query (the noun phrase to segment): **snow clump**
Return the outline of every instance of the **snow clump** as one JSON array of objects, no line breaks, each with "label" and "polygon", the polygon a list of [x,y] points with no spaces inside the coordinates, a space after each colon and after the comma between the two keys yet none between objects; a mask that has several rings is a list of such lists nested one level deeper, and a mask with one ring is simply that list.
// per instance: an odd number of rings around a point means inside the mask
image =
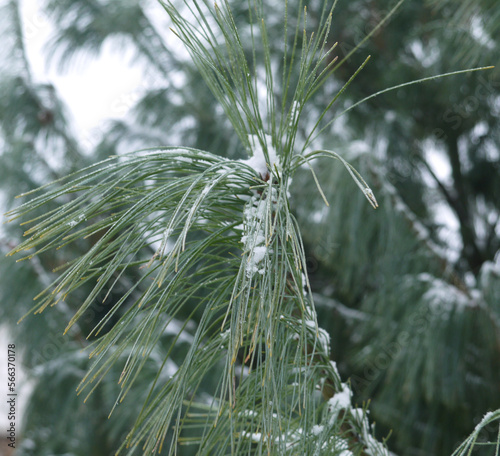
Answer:
[{"label": "snow clump", "polygon": [[269,176],[269,170],[273,169],[274,165],[277,161],[277,154],[275,149],[272,144],[272,139],[270,135],[264,134],[263,136],[269,160],[269,163],[266,162],[266,157],[258,135],[248,135],[252,153],[252,155],[248,160],[240,160],[252,168],[264,179]]},{"label": "snow clump", "polygon": [[244,210],[244,226],[243,235],[241,239],[245,249],[248,253],[246,272],[247,277],[251,278],[256,272],[264,275],[265,269],[262,264],[268,253],[268,248],[266,245],[266,238],[264,230],[264,225],[266,220],[267,208],[267,203],[265,199],[257,200],[256,197],[253,197],[246,206]]}]

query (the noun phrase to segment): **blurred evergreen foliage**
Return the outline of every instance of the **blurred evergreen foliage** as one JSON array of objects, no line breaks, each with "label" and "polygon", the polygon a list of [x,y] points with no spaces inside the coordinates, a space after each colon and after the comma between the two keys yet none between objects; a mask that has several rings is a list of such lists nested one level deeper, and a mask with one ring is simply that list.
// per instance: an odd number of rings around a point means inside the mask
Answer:
[{"label": "blurred evergreen foliage", "polygon": [[[374,212],[340,163],[321,158],[312,165],[330,206],[326,206],[308,169],[299,169],[290,187],[290,202],[302,233],[319,325],[330,333],[332,353],[343,379],[350,378],[356,404],[370,400],[370,420],[375,422],[379,439],[392,433],[387,446],[399,456],[450,455],[489,411],[500,408],[500,78],[498,69],[448,77],[382,94],[345,113],[331,124],[327,123],[361,99],[390,86],[460,69],[496,64],[500,53],[500,6],[496,0],[406,0],[382,27],[364,41],[397,3],[368,0],[337,1],[327,45],[337,43],[338,67],[304,107],[297,128],[297,142],[307,143],[309,131],[335,94],[371,54],[371,59],[318,126],[325,129],[310,144],[316,149],[332,149],[355,166],[374,190],[380,207]],[[0,88],[0,183],[8,210],[17,205],[13,197],[114,155],[140,148],[182,144],[231,159],[245,158],[245,149],[219,103],[202,81],[194,61],[180,51],[165,13],[150,1],[73,0],[40,2],[55,29],[46,57],[68,71],[76,58],[97,56],[105,43],[134,49],[144,72],[144,93],[123,121],[110,121],[91,152],[80,146],[56,87],[35,80],[27,58],[18,0],[4,0],[0,9],[3,43]],[[103,295],[96,296],[83,315],[63,338],[61,332],[93,288],[87,283],[42,316],[29,316],[18,326],[14,324],[33,307],[33,297],[53,282],[57,268],[92,249],[106,234],[103,228],[61,250],[49,250],[27,262],[16,263],[1,255],[0,315],[23,348],[23,363],[34,386],[25,416],[18,455],[113,455],[136,419],[167,353],[172,371],[183,362],[204,315],[181,307],[174,319],[179,328],[186,325],[179,341],[176,334],[162,334],[122,407],[107,419],[121,388],[115,383],[120,371],[115,366],[84,406],[75,390],[91,363],[81,351],[94,341],[85,337],[143,274],[132,268],[112,276],[121,280],[103,304]],[[263,1],[272,66],[280,76],[283,66],[283,1]],[[255,14],[246,2],[230,1],[231,8],[249,60],[262,49],[253,49],[249,17]],[[23,230],[11,223],[2,231],[1,246],[5,254],[17,245]],[[312,29],[321,22],[322,1],[307,2],[307,22]],[[210,396],[219,383],[218,363],[209,380],[199,386],[198,395]],[[33,213],[33,219],[74,200],[68,194]],[[495,441],[498,429],[492,423],[481,431],[479,441]],[[279,76],[274,85],[277,106],[288,102]],[[299,13],[297,3],[289,6],[289,29],[293,33]],[[127,312],[123,306],[102,329],[106,334]],[[493,455],[492,446],[477,447],[472,454]],[[180,445],[177,454],[195,455],[195,447]],[[131,291],[130,300],[140,299],[142,290]],[[255,75],[265,84],[262,67]],[[109,212],[100,215],[104,223]]]}]

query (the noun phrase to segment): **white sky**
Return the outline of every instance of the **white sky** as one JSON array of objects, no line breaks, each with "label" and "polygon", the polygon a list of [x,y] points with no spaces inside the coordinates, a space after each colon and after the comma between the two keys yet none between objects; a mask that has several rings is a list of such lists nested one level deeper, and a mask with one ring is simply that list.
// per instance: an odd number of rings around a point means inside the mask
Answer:
[{"label": "white sky", "polygon": [[137,87],[140,87],[143,74],[140,65],[131,65],[132,53],[123,51],[117,52],[105,45],[99,58],[84,58],[76,65],[70,65],[69,69],[64,74],[58,73],[55,62],[51,66],[46,66],[46,59],[45,44],[52,32],[52,28],[48,20],[40,9],[40,2],[36,0],[23,0],[21,4],[24,23],[24,29],[26,49],[35,79],[40,82],[51,82],[56,86],[59,94],[65,102],[72,116],[78,138],[88,146],[94,145],[98,140],[103,120],[111,118],[122,118],[137,99],[138,95]]}]

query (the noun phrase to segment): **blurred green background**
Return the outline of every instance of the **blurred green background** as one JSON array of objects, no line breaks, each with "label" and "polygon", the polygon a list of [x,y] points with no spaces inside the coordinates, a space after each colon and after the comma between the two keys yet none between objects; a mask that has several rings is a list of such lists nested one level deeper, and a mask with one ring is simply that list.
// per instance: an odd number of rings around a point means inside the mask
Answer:
[{"label": "blurred green background", "polygon": [[[335,120],[317,139],[314,146],[332,148],[356,166],[374,190],[381,207],[374,212],[339,163],[318,162],[315,170],[331,206],[325,206],[308,171],[298,175],[291,186],[291,203],[302,228],[320,325],[331,334],[332,354],[344,379],[350,380],[358,403],[371,399],[370,416],[381,438],[391,433],[387,446],[400,456],[438,456],[450,454],[489,410],[500,408],[500,69],[492,69],[401,88],[368,100]],[[14,197],[113,154],[162,145],[192,146],[233,158],[243,158],[244,149],[169,26],[168,16],[155,0],[43,0],[37,1],[3,0],[0,7],[2,37],[0,85],[0,193],[4,212],[19,203]],[[17,455],[113,455],[137,415],[175,329],[174,325],[124,404],[108,420],[118,389],[114,372],[86,403],[74,391],[89,366],[86,335],[121,295],[117,287],[105,305],[100,300],[64,338],[62,332],[84,295],[84,289],[51,310],[16,323],[33,306],[33,297],[53,281],[53,270],[92,245],[92,238],[19,264],[4,256],[22,238],[23,228],[11,223],[0,230],[0,316],[6,340],[18,346],[18,363],[31,387],[25,391]],[[369,54],[371,61],[332,108],[328,122],[356,102],[387,87],[450,71],[497,64],[500,56],[500,5],[497,0],[409,0],[367,41],[366,36],[378,25],[397,2],[366,0],[338,0],[330,38],[342,63],[305,110],[302,136],[309,129],[308,118],[314,119]],[[283,59],[283,6],[281,1],[263,0],[274,65],[279,69]],[[231,0],[234,17],[243,34],[248,28],[248,3]],[[318,20],[322,2],[306,2],[311,28]],[[169,362],[173,371],[190,342],[187,336]],[[479,439],[495,441],[498,428],[485,428]],[[492,447],[485,447],[474,454],[494,455]],[[178,455],[194,454],[190,447],[179,447]],[[135,279],[123,277],[123,291]],[[291,25],[297,5],[289,5]],[[278,86],[275,101],[282,102]]]}]

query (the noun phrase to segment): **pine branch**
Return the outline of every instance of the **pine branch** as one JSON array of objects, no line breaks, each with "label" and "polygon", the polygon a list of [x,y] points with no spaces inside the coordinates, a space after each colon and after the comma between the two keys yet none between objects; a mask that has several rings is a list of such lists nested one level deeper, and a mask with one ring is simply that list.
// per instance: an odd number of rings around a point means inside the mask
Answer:
[{"label": "pine branch", "polygon": [[[97,338],[90,354],[92,366],[78,388],[90,401],[98,386],[114,373],[120,386],[112,412],[133,391],[152,360],[155,368],[143,406],[120,451],[131,455],[140,447],[144,453],[163,452],[175,455],[178,444],[198,444],[200,454],[325,454],[388,455],[384,445],[374,439],[365,408],[353,407],[350,387],[342,381],[330,356],[329,334],[319,326],[306,269],[306,258],[300,230],[290,206],[288,191],[293,174],[301,166],[320,156],[339,159],[373,207],[378,205],[369,185],[345,158],[330,150],[305,151],[331,107],[352,80],[339,90],[305,135],[303,146],[295,148],[302,109],[335,69],[334,48],[325,49],[332,19],[325,2],[317,32],[309,33],[305,12],[300,11],[291,57],[284,53],[282,102],[278,103],[274,58],[272,54],[261,2],[250,3],[252,48],[248,49],[227,2],[213,5],[208,1],[184,2],[193,22],[170,1],[162,2],[175,24],[175,33],[183,40],[200,72],[227,115],[249,156],[248,160],[229,160],[200,150],[185,148],[164,148],[113,157],[28,194],[32,199],[9,213],[11,220],[31,218],[25,240],[10,254],[24,254],[28,260],[43,252],[73,245],[83,238],[96,239],[87,250],[58,269],[59,277],[45,283],[33,311],[39,313],[87,287],[87,297],[67,325],[66,332],[75,327],[101,292],[105,300],[125,281],[125,289],[89,335]],[[441,254],[390,185],[382,184],[425,245],[437,255]],[[189,346],[174,373],[168,371],[168,365],[190,323]],[[93,19],[106,12],[98,2],[77,3],[80,8],[90,7]],[[178,321],[179,331],[163,353],[164,337]],[[457,308],[471,308],[471,300],[457,294]],[[431,301],[437,288],[433,282],[422,299]],[[102,31],[101,39],[89,44],[99,49],[109,30]],[[154,53],[144,40],[141,50],[153,59]],[[216,383],[208,386],[203,383],[215,371]],[[350,317],[364,322],[367,315],[350,313]],[[373,95],[409,85],[404,83]],[[136,281],[122,280],[132,272]],[[325,196],[311,166],[321,196]],[[338,303],[335,308],[347,313]]]},{"label": "pine branch", "polygon": [[[264,51],[264,66],[267,76],[267,111],[259,105],[258,86],[248,77],[250,68],[228,5],[208,9],[220,29],[226,47],[223,53],[205,17],[200,15],[196,31],[169,3],[166,7],[207,82],[223,106],[251,157],[246,161],[231,161],[195,149],[168,148],[108,159],[60,181],[9,214],[12,220],[71,196],[56,209],[32,220],[26,239],[12,254],[37,248],[37,254],[53,248],[66,246],[83,237],[100,235],[89,251],[68,263],[61,275],[38,296],[37,313],[57,304],[87,283],[92,290],[67,326],[66,332],[82,317],[98,294],[111,292],[124,272],[139,269],[143,273],[92,332],[97,335],[114,314],[122,314],[117,323],[99,339],[90,355],[95,362],[78,390],[94,390],[113,366],[128,353],[119,381],[123,389],[117,400],[122,401],[133,386],[160,339],[170,319],[189,308],[200,316],[191,346],[176,374],[162,384],[160,369],[142,411],[124,446],[133,449],[141,444],[146,452],[162,451],[171,424],[176,429],[168,449],[173,453],[189,416],[181,412],[189,396],[195,395],[204,376],[216,365],[224,372],[212,395],[213,400],[200,435],[200,448],[203,454],[258,452],[317,454],[325,449],[387,454],[382,444],[373,439],[365,411],[351,407],[350,388],[342,383],[334,365],[329,360],[329,337],[319,326],[304,272],[305,255],[297,223],[290,212],[287,191],[292,173],[293,138],[299,116],[292,112],[280,114],[282,132],[276,128],[278,118],[274,106],[270,55]],[[321,83],[323,72],[316,73],[324,56],[322,48],[329,26],[329,15],[318,36],[304,42],[299,83],[293,96],[304,102],[309,91]],[[320,152],[340,159],[371,201],[375,200],[361,176],[342,158],[328,151]],[[264,23],[260,17],[263,48],[268,49]],[[286,149],[276,135],[289,137]],[[154,245],[156,250],[152,258],[144,254]],[[324,401],[318,402],[318,391],[323,393]],[[263,132],[266,123],[272,135]],[[247,420],[249,409],[255,419]]]}]

